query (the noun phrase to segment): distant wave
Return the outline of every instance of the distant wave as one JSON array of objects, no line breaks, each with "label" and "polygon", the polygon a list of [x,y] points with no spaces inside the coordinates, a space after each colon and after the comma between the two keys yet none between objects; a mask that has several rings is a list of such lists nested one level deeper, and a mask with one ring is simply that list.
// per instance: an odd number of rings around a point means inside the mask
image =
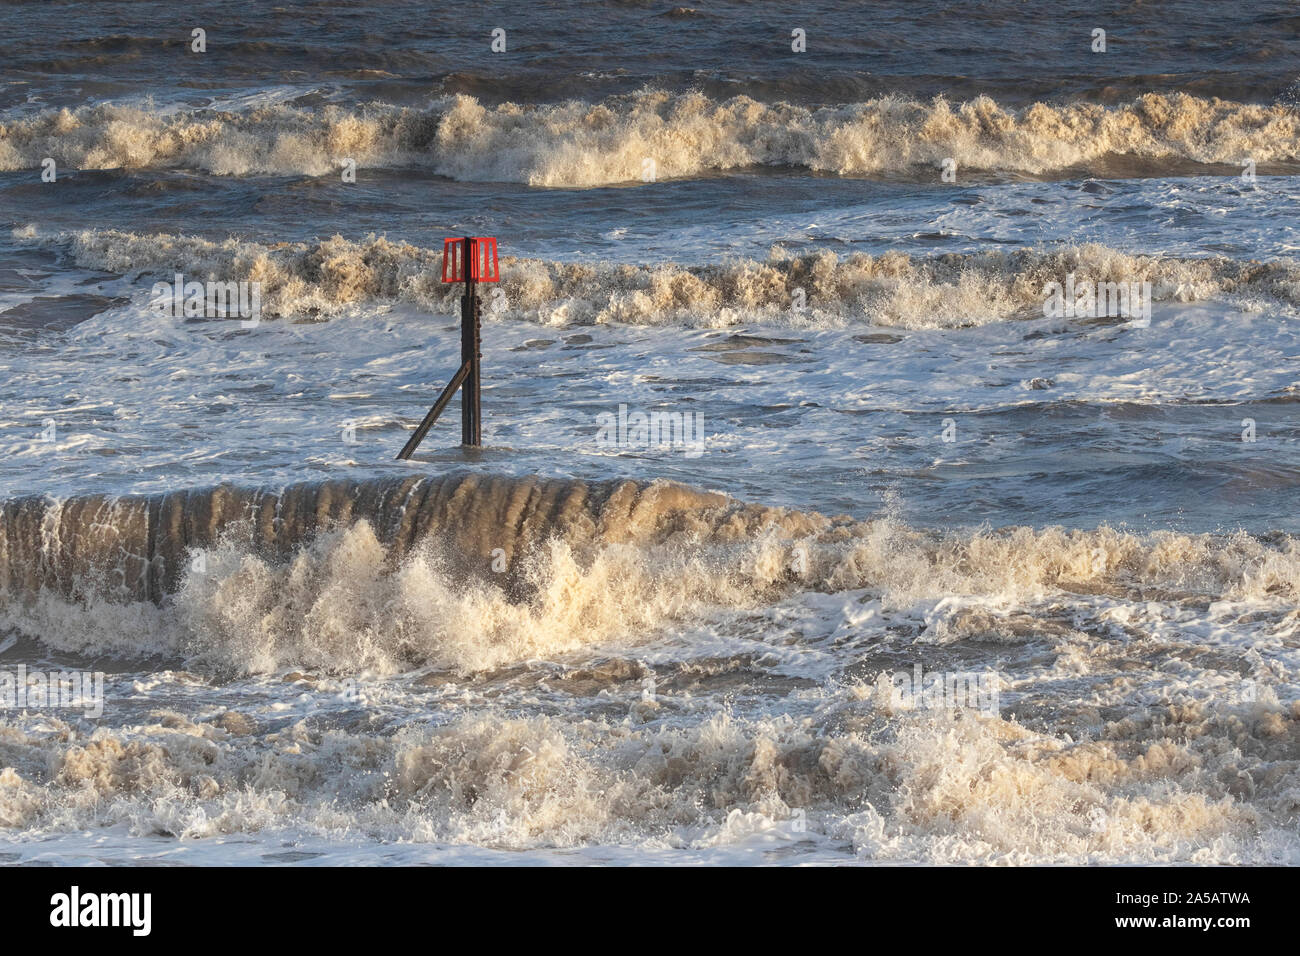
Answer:
[{"label": "distant wave", "polygon": [[[902,253],[837,255],[831,252],[791,255],[777,249],[764,262],[746,259],[697,265],[670,263],[643,265],[565,262],[507,257],[503,260],[499,299],[488,299],[488,314],[558,325],[618,322],[723,327],[757,320],[815,327],[836,327],[859,323],[915,328],[975,325],[1023,315],[1041,315],[1045,286],[1073,274],[1078,282],[1149,282],[1156,302],[1231,298],[1248,307],[1300,308],[1300,263],[1289,259],[1265,262],[1218,257],[1186,258],[1132,254],[1096,244],[1059,248],[1006,250],[921,256]],[[170,280],[177,270],[190,279],[261,282],[264,315],[328,315],[367,301],[409,302],[434,311],[454,312],[456,292],[441,282],[441,252],[375,236],[357,242],[340,237],[314,243],[263,243],[98,229],[47,237],[30,228],[15,230],[15,239],[65,247],[79,266]]]},{"label": "distant wave", "polygon": [[418,166],[458,180],[519,182],[541,187],[589,187],[641,180],[649,159],[658,178],[688,177],[752,166],[792,167],[846,176],[935,175],[945,159],[954,159],[960,169],[1044,176],[1124,157],[1129,175],[1168,175],[1170,164],[1290,163],[1300,160],[1300,113],[1286,105],[1253,105],[1189,95],[1148,93],[1124,105],[1074,104],[1007,107],[984,95],[961,103],[888,95],[850,104],[815,108],[757,101],[745,96],[717,100],[702,94],[644,90],[591,102],[576,99],[549,105],[486,105],[467,95],[444,96],[424,109],[375,103],[356,108],[271,105],[240,111],[200,110],[179,111],[106,104],[23,115],[0,124],[0,171],[39,167],[45,157],[76,169],[181,168],[234,176],[266,174],[326,175],[350,157],[361,167]]}]

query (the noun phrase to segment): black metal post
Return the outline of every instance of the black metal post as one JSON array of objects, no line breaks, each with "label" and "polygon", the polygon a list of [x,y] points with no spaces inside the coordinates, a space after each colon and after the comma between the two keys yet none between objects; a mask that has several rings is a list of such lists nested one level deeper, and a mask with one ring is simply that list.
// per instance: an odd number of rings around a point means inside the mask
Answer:
[{"label": "black metal post", "polygon": [[462,442],[464,446],[477,447],[481,446],[481,342],[479,304],[475,288],[473,256],[477,254],[471,237],[463,237],[462,241],[462,256],[461,263],[465,286],[461,309],[461,366],[398,455],[399,460],[409,459],[443,411],[458,388],[462,391]]},{"label": "black metal post", "polygon": [[468,365],[470,369],[462,390],[462,445],[476,447],[481,445],[480,369],[481,361],[481,342],[478,301],[475,289],[476,283],[473,277],[475,263],[473,258],[476,254],[471,237],[464,237],[463,242],[463,265],[465,281],[465,290],[462,302],[461,354],[462,364]]}]

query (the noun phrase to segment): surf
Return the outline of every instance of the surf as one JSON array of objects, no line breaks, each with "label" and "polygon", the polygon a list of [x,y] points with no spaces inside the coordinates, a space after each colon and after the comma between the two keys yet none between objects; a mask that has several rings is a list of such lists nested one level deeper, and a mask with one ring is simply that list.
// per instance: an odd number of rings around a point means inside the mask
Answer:
[{"label": "surf", "polygon": [[1170,163],[1237,166],[1245,156],[1260,164],[1294,164],[1300,157],[1300,118],[1290,105],[1243,103],[1182,93],[1147,93],[1122,104],[1070,103],[1005,107],[986,94],[962,102],[888,94],[858,102],[816,107],[648,88],[591,102],[577,98],[549,104],[486,103],[465,94],[438,97],[422,108],[373,102],[351,107],[329,104],[314,109],[275,103],[246,109],[178,109],[103,103],[10,116],[0,126],[0,171],[37,168],[48,156],[73,169],[191,169],[222,176],[329,175],[350,160],[366,168],[417,166],[456,180],[510,182],[545,188],[587,188],[644,181],[647,158],[653,162],[654,179],[684,178],[757,166],[799,168],[811,173],[858,177],[905,175],[935,181],[946,160],[962,170],[1056,178],[1085,166],[1124,159],[1131,175],[1166,175]]}]

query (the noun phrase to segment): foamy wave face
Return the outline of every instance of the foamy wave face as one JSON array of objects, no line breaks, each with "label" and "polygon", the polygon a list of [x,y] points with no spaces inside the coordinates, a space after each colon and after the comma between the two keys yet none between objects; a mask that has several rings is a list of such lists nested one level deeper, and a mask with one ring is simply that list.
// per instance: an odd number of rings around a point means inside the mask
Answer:
[{"label": "foamy wave face", "polygon": [[789,577],[779,542],[831,524],[824,518],[749,506],[673,484],[602,483],[459,477],[293,486],[277,493],[225,488],[148,498],[26,499],[7,502],[0,514],[0,623],[40,638],[59,651],[176,656],[246,674],[299,664],[335,671],[395,671],[428,664],[468,671],[576,648],[692,613],[697,607],[752,602]]},{"label": "foamy wave face", "polygon": [[504,584],[486,575],[470,580],[433,546],[421,547],[395,565],[366,522],[322,537],[283,566],[275,566],[237,550],[210,553],[203,573],[191,572],[172,604],[194,665],[209,664],[246,673],[270,673],[294,665],[335,673],[368,670],[386,673],[430,666],[467,674],[535,658],[565,654],[609,640],[627,640],[677,619],[696,617],[713,606],[742,607],[753,603],[787,580],[781,549],[760,539],[737,548],[605,545],[584,556],[558,538],[523,557]]},{"label": "foamy wave face", "polygon": [[1279,552],[1244,534],[1228,540],[1177,536],[1144,538],[1107,531],[1091,533],[1013,529],[999,534],[927,535],[887,521],[838,526],[819,516],[774,512],[733,538],[734,530],[677,532],[656,542],[574,545],[557,536],[523,552],[515,567],[465,578],[465,558],[426,543],[397,562],[365,522],[321,537],[282,564],[272,564],[236,547],[207,552],[203,572],[190,572],[171,606],[192,665],[210,664],[244,673],[272,673],[287,667],[306,667],[337,674],[369,670],[390,673],[428,666],[468,673],[580,651],[605,643],[633,644],[672,623],[707,621],[715,611],[758,608],[798,592],[868,589],[887,608],[909,612],[951,598],[955,611],[932,615],[929,630],[935,641],[952,642],[993,629],[1015,633],[1016,621],[960,607],[962,596],[1032,604],[1045,593],[1080,588],[1134,601],[1144,595],[1202,607],[1211,600],[1292,600],[1300,594],[1300,558],[1291,542]]},{"label": "foamy wave face", "polygon": [[[584,264],[506,257],[502,262],[501,298],[492,300],[485,314],[557,325],[619,323],[723,326],[765,320],[827,328],[859,322],[914,328],[956,327],[1042,313],[1048,286],[1072,275],[1077,283],[1148,283],[1154,301],[1191,301],[1227,296],[1250,306],[1294,307],[1300,305],[1300,267],[1292,259],[1269,262],[1134,255],[1096,244],[1056,250],[1025,250],[918,256],[901,253],[839,257],[829,252],[794,257],[778,249],[765,261],[744,260],[702,265],[665,264],[638,266],[604,263]],[[327,315],[364,301],[404,301],[442,313],[455,310],[455,290],[441,282],[441,252],[373,236],[356,242],[337,236],[324,242],[263,244],[233,239],[222,241],[171,235],[141,235],[103,229],[44,239],[31,230],[16,230],[18,240],[67,244],[79,266],[121,273],[144,273],[170,279],[177,270],[189,278],[260,283],[263,315]]]},{"label": "foamy wave face", "polygon": [[374,103],[351,111],[332,106],[313,111],[280,105],[243,112],[202,111],[174,112],[105,104],[46,112],[0,125],[0,171],[36,167],[47,157],[74,168],[162,167],[199,169],[223,175],[288,174],[325,175],[349,158],[364,166],[420,165],[456,179],[508,181],[551,187],[585,187],[642,180],[650,160],[657,178],[686,177],[755,165],[793,167],[852,176],[904,173],[954,160],[959,168],[1043,175],[1121,156],[1154,164],[1167,161],[1237,164],[1246,156],[1262,164],[1300,159],[1300,119],[1290,107],[1242,104],[1181,94],[1148,94],[1122,107],[1079,104],[1009,109],[984,96],[954,106],[941,98],[926,102],[891,96],[848,105],[812,109],[739,97],[719,102],[697,93],[675,94],[645,90],[593,104],[577,100],[542,107],[507,104],[489,108],[468,96],[446,97],[421,110]]},{"label": "foamy wave face", "polygon": [[[702,622],[718,611],[764,607],[798,593],[860,591],[884,612],[923,622],[927,640],[947,644],[994,631],[1014,642],[1026,626],[1098,613],[1080,594],[1121,605],[1157,600],[1204,615],[1219,602],[1264,602],[1256,609],[1270,620],[1300,595],[1300,554],[1291,538],[1265,542],[1255,537],[1016,528],[977,532],[922,532],[883,518],[866,522],[742,504],[675,485],[458,477],[294,486],[276,494],[224,489],[175,497],[9,502],[0,525],[0,626],[18,629],[61,651],[144,657],[162,654],[222,673],[257,674],[303,666],[327,673],[396,673],[428,666],[468,674],[611,643],[635,642],[675,622]],[[1035,609],[1008,615],[1014,604]]]}]

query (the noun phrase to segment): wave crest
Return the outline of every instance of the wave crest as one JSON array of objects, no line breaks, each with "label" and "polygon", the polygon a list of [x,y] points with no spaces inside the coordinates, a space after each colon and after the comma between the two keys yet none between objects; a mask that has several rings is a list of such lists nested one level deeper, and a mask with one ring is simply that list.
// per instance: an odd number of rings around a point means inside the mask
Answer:
[{"label": "wave crest", "polygon": [[[885,517],[866,521],[752,505],[671,483],[585,482],[462,475],[300,485],[273,492],[226,488],[149,497],[10,501],[0,510],[0,626],[17,628],[61,650],[144,656],[164,654],[246,674],[302,665],[328,672],[399,671],[426,666],[472,672],[627,638],[673,622],[698,619],[723,608],[758,608],[801,591],[868,590],[889,607],[906,609],[973,595],[998,602],[1037,602],[1047,595],[1102,595],[1125,602],[1293,601],[1300,596],[1300,552],[1289,536],[1267,541],[1250,535],[1133,534],[1111,529],[916,530]],[[944,643],[981,631],[1016,630],[1016,622],[986,610],[962,611],[959,601],[927,625],[931,639]]]},{"label": "wave crest", "polygon": [[0,124],[0,171],[37,167],[47,156],[75,169],[182,168],[236,176],[271,174],[325,175],[350,158],[363,167],[415,166],[460,180],[518,182],[541,187],[589,187],[641,180],[646,158],[654,161],[657,178],[689,177],[750,166],[793,167],[848,177],[932,173],[948,158],[963,169],[1045,176],[1121,157],[1154,175],[1168,162],[1235,165],[1247,156],[1262,164],[1300,160],[1300,116],[1288,106],[1246,104],[1183,94],[1149,93],[1123,105],[1037,103],[1017,110],[984,95],[955,105],[940,97],[927,102],[893,94],[850,104],[812,109],[785,103],[765,103],[743,96],[718,101],[702,94],[643,90],[593,103],[575,99],[548,105],[485,105],[465,94],[440,98],[423,110],[373,102],[351,109],[331,105],[315,110],[276,104],[240,112],[208,110],[177,111],[109,104],[48,111]]},{"label": "wave crest", "polygon": [[[587,264],[505,256],[500,285],[493,290],[485,315],[534,321],[557,326],[616,322],[720,327],[766,320],[797,326],[834,327],[860,322],[911,328],[960,327],[1020,316],[1041,315],[1047,285],[1073,274],[1078,283],[1150,283],[1154,301],[1192,301],[1231,297],[1251,308],[1300,306],[1300,265],[1290,258],[1267,262],[1220,257],[1188,258],[1132,254],[1095,243],[1054,249],[995,250],[925,256],[897,252],[840,256],[829,251],[795,256],[777,247],[765,261],[742,259],[718,263],[633,265],[599,262]],[[78,266],[127,274],[146,273],[170,280],[177,269],[189,279],[259,282],[264,315],[330,315],[364,302],[407,302],[435,312],[456,311],[456,289],[441,282],[441,252],[376,236],[354,241],[338,236],[319,242],[263,244],[251,241],[97,230],[41,238],[32,230],[14,230],[17,240],[66,244]]]}]

